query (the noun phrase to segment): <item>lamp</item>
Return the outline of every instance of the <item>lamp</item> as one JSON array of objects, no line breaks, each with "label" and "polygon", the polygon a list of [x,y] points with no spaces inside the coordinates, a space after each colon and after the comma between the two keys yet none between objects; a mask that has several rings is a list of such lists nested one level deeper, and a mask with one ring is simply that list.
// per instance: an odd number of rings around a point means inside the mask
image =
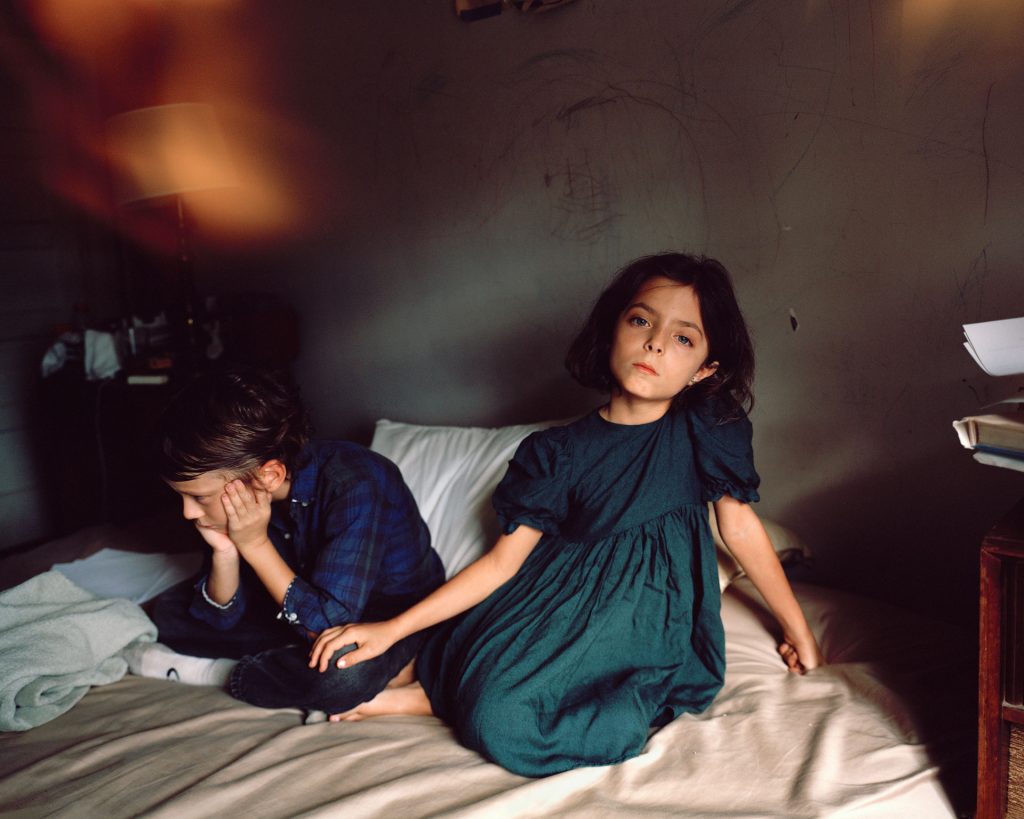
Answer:
[{"label": "lamp", "polygon": [[196,315],[192,260],[184,198],[184,194],[236,185],[238,179],[213,107],[198,103],[175,103],[136,109],[113,116],[107,121],[107,144],[112,165],[117,171],[115,194],[118,204],[128,206],[164,201],[173,196],[177,214],[177,256],[187,350],[190,357],[196,353]]}]

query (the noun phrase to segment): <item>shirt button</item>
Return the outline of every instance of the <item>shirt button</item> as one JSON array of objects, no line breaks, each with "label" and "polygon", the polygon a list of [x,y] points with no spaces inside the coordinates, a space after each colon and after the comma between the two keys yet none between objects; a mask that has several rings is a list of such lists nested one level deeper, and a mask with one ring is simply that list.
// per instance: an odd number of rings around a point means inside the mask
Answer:
[{"label": "shirt button", "polygon": [[308,507],[308,502],[303,502],[300,504],[304,507]]},{"label": "shirt button", "polygon": [[291,533],[286,533],[283,535],[284,539],[289,540],[291,539]]}]

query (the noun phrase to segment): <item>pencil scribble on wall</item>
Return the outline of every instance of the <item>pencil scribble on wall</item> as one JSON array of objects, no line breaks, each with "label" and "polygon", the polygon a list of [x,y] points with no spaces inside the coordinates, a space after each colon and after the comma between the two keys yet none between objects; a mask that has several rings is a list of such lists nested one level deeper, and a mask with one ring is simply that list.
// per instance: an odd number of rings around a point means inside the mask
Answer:
[{"label": "pencil scribble on wall", "polygon": [[980,307],[984,304],[984,294],[986,282],[990,272],[988,262],[987,248],[983,248],[980,252],[971,262],[967,271],[961,275],[957,270],[953,270],[955,314],[964,321],[969,321],[976,318]]},{"label": "pencil scribble on wall", "polygon": [[582,160],[574,161],[568,158],[561,169],[544,175],[546,186],[555,188],[555,197],[553,204],[551,236],[589,243],[597,242],[621,215],[614,208],[615,195],[612,190],[607,168],[593,168],[585,152]]},{"label": "pencil scribble on wall", "polygon": [[[591,243],[612,228],[624,211],[647,210],[657,220],[670,208],[684,207],[706,241],[710,231],[704,165],[699,135],[707,127],[729,131],[730,125],[701,103],[683,79],[640,72],[595,52],[560,50],[536,54],[519,64],[507,82],[508,91],[517,97],[513,117],[518,126],[509,129],[501,156],[539,155],[544,158],[538,177],[548,194],[553,223],[551,235]],[[622,202],[622,191],[626,191],[642,201]]]}]

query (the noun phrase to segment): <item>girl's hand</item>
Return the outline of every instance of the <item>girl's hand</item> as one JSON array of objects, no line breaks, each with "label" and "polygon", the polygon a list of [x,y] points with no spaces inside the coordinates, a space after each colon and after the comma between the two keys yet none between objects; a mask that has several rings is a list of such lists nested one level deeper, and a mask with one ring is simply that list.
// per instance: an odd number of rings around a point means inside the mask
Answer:
[{"label": "girl's hand", "polygon": [[221,501],[227,517],[227,535],[244,556],[246,549],[266,541],[268,528],[271,516],[271,502],[270,493],[257,486],[251,486],[237,479],[227,483]]},{"label": "girl's hand", "polygon": [[355,645],[356,647],[340,657],[335,664],[338,668],[350,667],[383,654],[401,637],[390,621],[373,623],[353,624],[331,627],[323,631],[316,640],[310,652],[309,667],[325,672],[334,653],[345,647]]},{"label": "girl's hand", "polygon": [[790,671],[796,673],[803,674],[824,664],[824,659],[813,635],[809,634],[802,640],[795,640],[789,634],[785,634],[782,642],[778,647],[778,651]]}]

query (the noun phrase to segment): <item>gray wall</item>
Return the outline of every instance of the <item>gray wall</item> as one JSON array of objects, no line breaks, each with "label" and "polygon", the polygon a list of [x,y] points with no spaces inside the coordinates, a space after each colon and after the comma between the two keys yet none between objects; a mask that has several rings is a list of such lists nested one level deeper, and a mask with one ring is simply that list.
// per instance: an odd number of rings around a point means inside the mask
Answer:
[{"label": "gray wall", "polygon": [[[1019,382],[988,378],[961,348],[961,323],[1024,314],[1022,205],[1024,198],[1024,14],[1016,0],[819,2],[639,0],[628,4],[583,0],[540,16],[507,11],[497,19],[462,24],[442,0],[390,3],[217,4],[214,12],[187,3],[173,27],[184,50],[163,88],[221,104],[238,149],[266,163],[302,228],[270,234],[209,233],[200,268],[210,291],[265,289],[285,293],[301,314],[303,352],[296,368],[321,433],[367,439],[376,417],[428,423],[498,424],[578,413],[600,400],[571,385],[560,365],[566,345],[611,272],[636,255],[673,247],[713,255],[730,267],[758,346],[756,454],[763,480],[761,513],[794,527],[814,547],[823,579],[952,619],[969,621],[976,604],[976,545],[986,526],[1024,491],[1022,474],[978,465],[957,443],[949,422],[1016,388]],[[239,127],[272,116],[275,128]],[[218,71],[217,53],[232,55]]]},{"label": "gray wall", "polygon": [[264,283],[287,290],[304,319],[301,377],[323,433],[365,436],[377,416],[429,423],[501,423],[564,415],[597,401],[571,386],[560,365],[565,345],[611,272],[631,257],[660,249],[681,248],[717,256],[731,269],[758,346],[756,451],[763,482],[762,513],[795,527],[815,547],[820,573],[831,581],[948,617],[968,619],[975,608],[977,542],[988,523],[1024,491],[1021,474],[977,465],[957,443],[949,422],[1018,386],[980,373],[961,346],[961,323],[1024,314],[1022,203],[1024,199],[1024,19],[1017,3],[688,3],[654,0],[625,5],[584,0],[549,14],[529,17],[512,12],[467,26],[436,3],[381,4],[305,12],[301,52],[281,59],[296,117],[330,143],[320,165],[333,173],[334,196],[317,201],[330,230],[287,261],[263,266]]}]

